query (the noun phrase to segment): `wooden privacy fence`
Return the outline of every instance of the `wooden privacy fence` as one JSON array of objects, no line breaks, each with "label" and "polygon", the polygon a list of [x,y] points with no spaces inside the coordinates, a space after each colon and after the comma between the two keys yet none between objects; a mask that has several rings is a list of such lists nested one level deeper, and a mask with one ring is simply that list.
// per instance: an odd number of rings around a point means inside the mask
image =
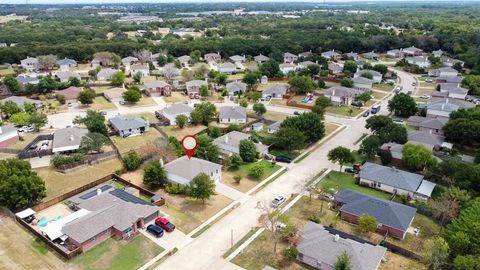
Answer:
[{"label": "wooden privacy fence", "polygon": [[422,256],[419,255],[413,252],[401,247],[387,241],[382,241],[380,244],[380,245],[385,247],[389,250],[394,253],[400,254],[404,256],[418,261],[422,261],[423,260]]}]

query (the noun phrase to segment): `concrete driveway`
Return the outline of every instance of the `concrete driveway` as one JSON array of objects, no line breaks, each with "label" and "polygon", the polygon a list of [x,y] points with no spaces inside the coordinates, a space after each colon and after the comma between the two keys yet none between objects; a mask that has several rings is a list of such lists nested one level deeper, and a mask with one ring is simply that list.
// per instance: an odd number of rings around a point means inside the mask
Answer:
[{"label": "concrete driveway", "polygon": [[[184,233],[177,229],[170,233],[165,231],[163,236],[159,238],[155,237],[153,234],[149,233],[146,229],[142,229],[139,231],[148,238],[160,246],[167,250],[170,250],[176,247],[179,249],[182,248],[189,243],[192,239],[184,234]],[[149,225],[154,223],[154,221],[151,222],[145,225],[145,228]]]}]

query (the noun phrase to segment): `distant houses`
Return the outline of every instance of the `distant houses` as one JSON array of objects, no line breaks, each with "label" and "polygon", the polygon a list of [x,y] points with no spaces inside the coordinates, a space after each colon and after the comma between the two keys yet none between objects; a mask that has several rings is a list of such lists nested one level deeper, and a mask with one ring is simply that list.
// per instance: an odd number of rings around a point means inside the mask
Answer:
[{"label": "distant houses", "polygon": [[221,55],[218,53],[209,53],[204,55],[204,59],[207,63],[214,62],[220,62],[221,60]]},{"label": "distant houses", "polygon": [[68,71],[77,66],[77,61],[76,61],[72,59],[65,58],[57,61],[57,65],[58,65],[61,71]]},{"label": "distant houses", "polygon": [[104,91],[103,94],[106,99],[111,102],[119,102],[123,101],[123,92],[124,94],[127,90],[123,88],[112,88]]},{"label": "distant houses", "polygon": [[[239,154],[240,150],[239,149],[240,142],[243,140],[249,140],[252,135],[236,131],[233,131],[215,139],[214,139],[213,143],[218,146],[221,153],[228,155],[235,154]],[[255,143],[256,148],[257,152],[263,155],[268,153],[268,146],[259,143]]]},{"label": "distant houses", "polygon": [[283,63],[289,63],[291,64],[298,60],[298,56],[288,52],[287,52],[283,54]]},{"label": "distant houses", "polygon": [[194,98],[198,99],[200,96],[200,89],[202,86],[206,86],[209,84],[205,81],[207,80],[194,80],[186,82],[186,87],[187,93],[189,96],[189,97],[193,99]]}]

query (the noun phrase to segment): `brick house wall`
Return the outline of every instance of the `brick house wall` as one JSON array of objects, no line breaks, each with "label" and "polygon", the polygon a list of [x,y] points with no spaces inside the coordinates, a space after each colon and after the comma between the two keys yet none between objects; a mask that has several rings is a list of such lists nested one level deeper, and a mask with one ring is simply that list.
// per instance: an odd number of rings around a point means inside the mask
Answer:
[{"label": "brick house wall", "polygon": [[145,93],[149,96],[155,95],[162,96],[167,96],[171,95],[172,88],[170,85],[166,85],[168,86],[153,88],[149,88],[145,89]]},{"label": "brick house wall", "polygon": [[[377,232],[378,232],[382,234],[387,234],[392,237],[399,239],[403,239],[406,232],[405,232],[401,230],[390,227],[383,224],[379,227],[377,227]],[[357,224],[358,222],[359,217],[350,213],[344,212],[345,211],[340,211],[340,215],[342,219],[352,223]]]},{"label": "brick house wall", "polygon": [[7,139],[6,139],[2,141],[0,141],[0,147],[7,147],[18,142],[18,134],[17,136]]}]

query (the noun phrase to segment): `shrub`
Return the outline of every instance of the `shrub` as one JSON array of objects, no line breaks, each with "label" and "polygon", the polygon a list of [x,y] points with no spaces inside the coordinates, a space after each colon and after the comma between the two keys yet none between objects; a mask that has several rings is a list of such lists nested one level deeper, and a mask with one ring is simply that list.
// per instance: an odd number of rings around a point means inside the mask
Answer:
[{"label": "shrub", "polygon": [[297,257],[299,253],[299,252],[294,246],[286,248],[284,252],[284,256],[290,260],[295,260]]},{"label": "shrub", "polygon": [[135,170],[140,166],[142,161],[138,153],[134,150],[130,150],[122,159],[123,164],[125,168],[127,171],[131,171]]},{"label": "shrub", "polygon": [[69,155],[70,156],[64,155],[54,155],[50,162],[56,168],[57,168],[63,165],[72,164],[76,162],[82,161],[84,159],[84,155],[79,153],[75,153],[77,154]]},{"label": "shrub", "polygon": [[308,217],[308,220],[318,224],[322,223],[321,222],[321,218],[318,216],[316,215],[312,215]]},{"label": "shrub", "polygon": [[233,177],[236,183],[239,184],[242,178],[240,175],[236,175]]},{"label": "shrub", "polygon": [[164,186],[165,193],[166,192],[172,194],[186,194],[186,190],[184,186],[169,183],[165,183]]},{"label": "shrub", "polygon": [[249,176],[254,179],[260,179],[264,173],[265,168],[260,164],[256,164],[252,166],[249,171]]},{"label": "shrub", "polygon": [[242,158],[237,154],[233,154],[235,155],[230,156],[227,161],[228,165],[228,169],[231,170],[236,170],[241,166],[243,162]]},{"label": "shrub", "polygon": [[57,93],[55,97],[58,102],[62,105],[66,103],[66,101],[65,96],[58,94]]}]

